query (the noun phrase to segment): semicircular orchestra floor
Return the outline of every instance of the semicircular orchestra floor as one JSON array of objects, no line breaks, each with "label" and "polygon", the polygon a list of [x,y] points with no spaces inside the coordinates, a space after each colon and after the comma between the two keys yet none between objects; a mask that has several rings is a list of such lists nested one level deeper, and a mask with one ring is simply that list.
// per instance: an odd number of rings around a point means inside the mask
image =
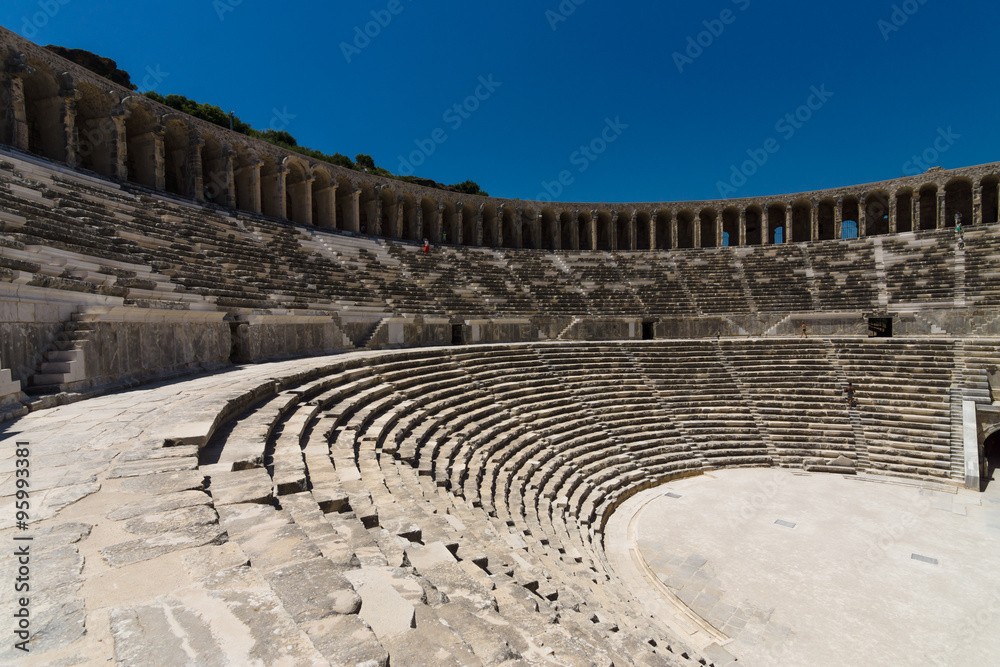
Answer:
[{"label": "semicircular orchestra floor", "polygon": [[607,530],[608,558],[646,605],[720,644],[743,664],[758,667],[785,665],[812,667],[865,664],[898,666],[953,665],[974,666],[996,664],[1000,641],[995,629],[1000,617],[1000,488],[994,483],[985,493],[877,477],[814,474],[785,470],[733,469],[677,480],[633,496],[610,519]]}]

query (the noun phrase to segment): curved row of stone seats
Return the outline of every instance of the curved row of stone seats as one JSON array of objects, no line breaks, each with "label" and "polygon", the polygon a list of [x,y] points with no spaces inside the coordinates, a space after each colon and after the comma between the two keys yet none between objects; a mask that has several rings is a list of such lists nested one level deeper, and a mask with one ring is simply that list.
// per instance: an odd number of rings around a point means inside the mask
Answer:
[{"label": "curved row of stone seats", "polygon": [[879,290],[874,249],[868,240],[855,240],[828,241],[809,244],[807,252],[812,271],[811,283],[814,287],[817,302],[821,310],[848,311],[860,309],[864,312],[875,311],[879,305]]},{"label": "curved row of stone seats", "polygon": [[768,466],[774,463],[755,419],[754,412],[739,381],[724,364],[718,344],[706,341],[687,341],[650,345],[630,345],[627,349],[639,368],[654,384],[656,390],[670,410],[684,441],[691,444],[704,459],[703,469],[745,466]]},{"label": "curved row of stone seats", "polygon": [[992,228],[973,228],[965,230],[966,245],[964,266],[965,274],[965,292],[967,299],[982,307],[994,307],[1000,305],[1000,241],[992,232]]},{"label": "curved row of stone seats", "polygon": [[854,432],[843,394],[843,380],[834,361],[829,356],[833,351],[827,340],[785,340],[721,341],[720,347],[724,362],[731,367],[745,397],[757,415],[770,450],[774,465],[784,467],[803,467],[807,470],[851,472],[856,469],[857,452]]},{"label": "curved row of stone seats", "polygon": [[569,267],[597,309],[607,316],[641,317],[648,312],[640,301],[631,285],[629,278],[621,269],[614,256],[606,252],[563,252],[560,259]]},{"label": "curved row of stone seats", "polygon": [[[507,541],[488,538],[491,532],[507,528],[490,523],[487,514],[477,518],[469,506],[462,512],[468,521],[485,523],[478,531],[466,530],[461,519],[442,520],[460,510],[421,482],[430,478],[415,471],[406,461],[378,453],[378,441],[400,415],[395,407],[409,402],[380,403],[379,393],[346,391],[342,400],[319,410],[307,409],[314,416],[323,410],[338,415],[328,454],[342,488],[357,486],[348,511],[317,516],[299,494],[276,498],[290,516],[280,518],[237,501],[254,498],[230,496],[220,514],[242,548],[251,552],[265,542],[240,528],[249,521],[266,521],[262,540],[279,540],[294,565],[275,575],[270,559],[262,562],[262,576],[279,587],[285,570],[301,570],[303,558],[316,572],[344,569],[328,595],[354,600],[343,581],[350,582],[361,599],[360,617],[367,619],[365,605],[375,605],[379,595],[393,598],[381,603],[398,605],[407,620],[399,627],[384,623],[386,618],[372,617],[375,637],[361,634],[366,644],[385,647],[394,664],[407,664],[404,651],[419,641],[442,660],[456,660],[458,664],[497,664],[483,659],[499,651],[508,658],[544,656],[545,646],[556,651],[552,658],[586,664],[601,664],[630,657],[645,664],[681,664],[683,659],[628,634],[618,639],[604,636],[624,631],[622,623],[599,621],[609,616],[599,608],[589,611],[582,595],[539,584],[530,555],[503,557],[512,547]],[[446,354],[422,352],[398,354],[366,368],[393,390],[435,393],[449,378],[467,377]],[[303,421],[272,404],[288,405],[287,391],[268,401],[237,425],[256,422],[281,433],[280,438],[293,429],[304,434]],[[475,619],[507,625],[515,617],[519,633],[501,632],[501,639],[488,643],[477,633],[468,638],[462,631],[475,626]],[[435,624],[451,615],[466,619],[446,634]],[[370,502],[374,513],[357,507],[360,495]],[[216,489],[216,477],[228,475],[209,469],[212,489]],[[309,543],[326,545],[318,555],[308,548]],[[337,560],[330,566],[311,562],[317,558]],[[311,495],[323,491],[311,476]],[[322,530],[325,523],[335,527],[335,536]],[[321,383],[328,387],[337,375],[322,379]],[[342,386],[357,384],[350,374]],[[382,613],[398,617],[399,609]],[[230,444],[225,436],[221,452]],[[264,467],[255,476],[266,476]]]},{"label": "curved row of stone seats", "polygon": [[756,248],[740,248],[736,251],[742,258],[744,271],[749,292],[758,312],[805,312],[814,310],[814,302],[810,289],[810,277],[805,261],[804,246],[794,245],[770,245]]},{"label": "curved row of stone seats", "polygon": [[693,295],[700,313],[708,315],[717,314],[734,314],[750,312],[751,308],[743,285],[735,251],[729,248],[718,248],[692,253],[678,259],[678,265],[689,291]]},{"label": "curved row of stone seats", "polygon": [[887,287],[890,304],[930,306],[954,304],[956,296],[956,248],[957,240],[953,229],[918,233],[899,234],[881,239],[884,256]]},{"label": "curved row of stone seats", "polygon": [[542,251],[518,250],[505,250],[496,252],[502,258],[512,273],[530,293],[540,312],[556,315],[573,316],[583,314],[596,314],[594,305],[590,300],[587,289],[578,281],[577,277],[563,261],[556,259],[557,255]]},{"label": "curved row of stone seats", "polygon": [[620,252],[615,255],[622,272],[629,280],[636,295],[650,313],[670,313],[678,315],[697,315],[698,311],[691,290],[685,284],[684,273],[680,268],[684,261],[687,253],[672,254],[643,252]]},{"label": "curved row of stone seats", "polygon": [[855,398],[864,433],[865,446],[871,472],[884,472],[899,476],[916,476],[924,479],[937,477],[948,478],[952,476],[952,431],[951,416],[954,358],[952,341],[858,339],[850,341],[834,341],[838,356],[856,390]]}]

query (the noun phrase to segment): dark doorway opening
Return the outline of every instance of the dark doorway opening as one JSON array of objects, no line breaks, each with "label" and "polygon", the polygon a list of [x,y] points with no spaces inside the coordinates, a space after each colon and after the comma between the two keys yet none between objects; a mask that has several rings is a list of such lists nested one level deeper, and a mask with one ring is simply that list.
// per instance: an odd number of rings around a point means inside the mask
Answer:
[{"label": "dark doorway opening", "polygon": [[868,320],[869,338],[893,338],[893,322],[892,318],[873,317]]},{"label": "dark doorway opening", "polygon": [[464,344],[464,326],[461,324],[452,324],[452,345],[460,345]]},{"label": "dark doorway opening", "polygon": [[995,472],[1000,464],[1000,432],[996,432],[988,437],[984,443],[984,469],[980,472],[983,476],[981,482],[981,486],[983,490],[995,480]]},{"label": "dark doorway opening", "polygon": [[655,340],[655,323],[652,321],[644,321],[642,324],[642,340]]}]

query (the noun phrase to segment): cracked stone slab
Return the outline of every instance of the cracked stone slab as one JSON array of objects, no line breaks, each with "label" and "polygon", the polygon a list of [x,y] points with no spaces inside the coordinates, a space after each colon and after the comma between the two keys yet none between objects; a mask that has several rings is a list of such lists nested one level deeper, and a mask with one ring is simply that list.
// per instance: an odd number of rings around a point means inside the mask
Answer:
[{"label": "cracked stone slab", "polygon": [[148,514],[129,520],[124,528],[130,533],[142,535],[155,535],[191,527],[200,526],[218,523],[218,515],[213,507],[206,505],[199,505],[195,506]]},{"label": "cracked stone slab", "polygon": [[[31,636],[28,643],[29,655],[58,650],[70,645],[86,633],[86,615],[85,604],[80,594],[80,584],[74,584],[46,591],[44,596],[34,596],[32,600],[32,619]],[[13,642],[4,641],[0,646],[0,664],[9,665],[17,664],[25,658],[25,652],[13,648]]]},{"label": "cracked stone slab", "polygon": [[152,495],[161,495],[190,490],[203,490],[205,486],[205,474],[197,470],[187,470],[162,473],[156,473],[136,478],[124,479],[121,484],[121,490],[130,493],[144,492]]},{"label": "cracked stone slab", "polygon": [[371,628],[359,615],[342,615],[329,617],[302,626],[317,649],[334,665],[355,665],[361,667],[389,667],[389,654],[379,642]]},{"label": "cracked stone slab", "polygon": [[209,489],[215,501],[216,506],[245,503],[254,503],[265,504],[270,502],[273,496],[272,491],[272,481],[265,469],[258,468],[232,472],[220,472],[212,473],[210,477],[211,481]]},{"label": "cracked stone slab", "polygon": [[198,466],[198,460],[196,456],[187,456],[185,457],[159,458],[148,460],[139,460],[122,463],[113,467],[108,474],[109,479],[138,477],[166,472],[185,470],[195,470]]},{"label": "cracked stone slab", "polygon": [[324,665],[328,664],[290,618],[269,586],[248,567],[238,567],[219,572],[197,585],[178,590],[147,605],[112,609],[110,616],[115,662],[131,665],[167,666],[176,665],[240,665],[263,664]]},{"label": "cracked stone slab", "polygon": [[125,520],[152,514],[201,505],[208,505],[212,503],[212,498],[206,493],[202,491],[186,491],[178,493],[163,495],[147,500],[133,502],[114,509],[106,515],[109,520]]},{"label": "cracked stone slab", "polygon": [[297,563],[270,571],[265,576],[286,609],[298,623],[318,621],[333,615],[347,615],[360,613],[362,606],[362,600],[342,570],[326,559],[321,557]]},{"label": "cracked stone slab", "polygon": [[155,536],[115,544],[101,549],[102,557],[114,568],[154,558],[175,551],[212,544],[221,544],[229,539],[224,528],[217,525],[206,525],[174,531]]},{"label": "cracked stone slab", "polygon": [[362,602],[360,615],[370,626],[381,642],[401,635],[416,627],[415,609],[412,603],[402,596],[393,585],[390,573],[377,569],[361,569],[348,572],[345,575],[360,596]]}]

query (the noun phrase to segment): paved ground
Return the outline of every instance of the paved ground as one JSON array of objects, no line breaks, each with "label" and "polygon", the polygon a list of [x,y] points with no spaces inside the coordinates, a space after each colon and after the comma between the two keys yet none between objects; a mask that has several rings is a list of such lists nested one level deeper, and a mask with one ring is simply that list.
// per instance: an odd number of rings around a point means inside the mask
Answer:
[{"label": "paved ground", "polygon": [[[625,522],[631,524],[631,538],[646,565],[679,600],[726,637],[714,637],[741,662],[752,667],[851,665],[958,665],[969,667],[998,664],[1000,650],[1000,532],[1000,482],[996,482],[984,493],[915,485],[881,479],[795,473],[785,470],[739,469],[680,480],[633,498],[610,528],[620,540]],[[633,578],[630,584],[640,597],[651,601],[646,607],[675,617],[674,623],[705,639],[711,637],[661,601],[665,598]]]}]

